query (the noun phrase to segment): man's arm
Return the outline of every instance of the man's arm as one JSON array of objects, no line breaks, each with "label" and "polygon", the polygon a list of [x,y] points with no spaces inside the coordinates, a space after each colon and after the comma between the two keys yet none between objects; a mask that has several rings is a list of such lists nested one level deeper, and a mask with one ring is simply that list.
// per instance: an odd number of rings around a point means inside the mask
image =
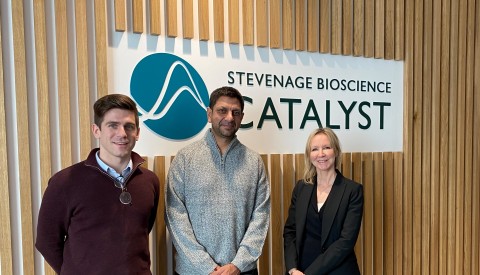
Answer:
[{"label": "man's arm", "polygon": [[258,180],[256,193],[255,204],[251,219],[236,255],[232,263],[243,272],[246,267],[250,264],[257,261],[261,254],[269,226],[270,210],[270,189],[264,165],[262,159],[258,156],[257,164],[258,166]]},{"label": "man's arm", "polygon": [[198,274],[208,274],[212,272],[217,265],[207,252],[203,246],[197,242],[192,226],[190,222],[189,215],[185,205],[184,188],[184,174],[185,168],[183,156],[178,153],[171,165],[168,173],[166,189],[166,203],[165,220],[175,246],[177,252],[181,257],[189,260],[192,264],[198,270]]},{"label": "man's arm", "polygon": [[63,252],[65,240],[67,233],[67,228],[69,217],[65,198],[60,183],[53,183],[50,181],[43,197],[39,213],[37,229],[36,248],[57,273],[60,273],[63,262]]}]

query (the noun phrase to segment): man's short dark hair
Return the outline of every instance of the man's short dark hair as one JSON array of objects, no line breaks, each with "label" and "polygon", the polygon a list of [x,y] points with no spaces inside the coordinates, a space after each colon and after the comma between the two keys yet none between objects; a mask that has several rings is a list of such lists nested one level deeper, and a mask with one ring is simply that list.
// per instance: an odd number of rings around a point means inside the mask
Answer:
[{"label": "man's short dark hair", "polygon": [[130,111],[135,114],[135,122],[138,129],[139,125],[139,119],[137,107],[135,102],[129,97],[125,95],[121,94],[110,94],[100,98],[95,102],[93,107],[94,111],[94,122],[100,129],[104,118],[105,113],[112,109],[121,109]]},{"label": "man's short dark hair", "polygon": [[242,113],[244,109],[244,100],[240,92],[236,89],[232,87],[226,86],[218,88],[211,93],[209,106],[212,110],[215,105],[217,101],[220,97],[224,96],[232,98],[235,98],[239,100],[241,107],[241,109]]}]

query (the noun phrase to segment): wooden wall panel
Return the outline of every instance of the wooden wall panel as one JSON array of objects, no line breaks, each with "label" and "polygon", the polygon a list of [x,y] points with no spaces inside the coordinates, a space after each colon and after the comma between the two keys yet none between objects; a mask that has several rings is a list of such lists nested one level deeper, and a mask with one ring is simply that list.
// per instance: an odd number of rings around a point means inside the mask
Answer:
[{"label": "wooden wall panel", "polygon": [[256,25],[256,34],[257,40],[256,45],[259,47],[264,47],[268,46],[268,13],[267,4],[268,4],[266,0],[256,0],[256,10],[255,8],[256,15],[255,13],[256,22],[255,27]]},{"label": "wooden wall panel", "polygon": [[[262,254],[259,259],[258,262],[259,275],[267,274],[270,274],[270,246],[271,240],[270,242],[272,228],[270,227],[262,250]],[[268,155],[262,154],[261,157],[264,163],[267,173],[268,175],[270,170],[269,166]],[[270,178],[269,176],[270,185],[272,185],[272,183]]]},{"label": "wooden wall panel", "polygon": [[364,55],[362,56],[369,57],[374,57],[375,39],[375,5],[374,7],[375,0],[364,0],[364,37]]},{"label": "wooden wall panel", "polygon": [[270,1],[269,10],[269,20],[270,18],[269,25],[270,26],[269,31],[270,36],[269,38],[270,44],[270,48],[275,49],[281,48],[281,44],[282,22],[282,16],[281,1],[277,0],[272,0]]},{"label": "wooden wall panel", "polygon": [[170,37],[177,37],[178,35],[177,11],[177,0],[165,0],[166,10],[166,35]]},{"label": "wooden wall panel", "polygon": [[93,120],[90,114],[92,109],[90,102],[89,66],[88,43],[89,42],[87,27],[87,6],[85,1],[75,1],[75,16],[76,34],[77,66],[77,78],[78,100],[79,126],[80,156],[81,159],[85,159],[88,155],[92,148],[91,135],[91,128],[90,126]]},{"label": "wooden wall panel", "polygon": [[193,13],[194,15],[193,4],[193,0],[183,0],[182,4],[182,10],[183,14],[182,18],[183,22],[182,26],[183,28],[183,38],[188,39],[192,39],[194,36],[194,20]]},{"label": "wooden wall panel", "polygon": [[404,60],[405,56],[405,0],[396,0],[395,5],[395,36],[394,34],[395,42],[395,60]]},{"label": "wooden wall panel", "polygon": [[254,45],[254,1],[252,0],[245,0],[243,1],[242,2],[242,10],[243,12],[242,16],[243,38],[243,44],[246,45]]},{"label": "wooden wall panel", "polygon": [[282,3],[282,45],[284,50],[289,50],[294,48],[294,0],[283,0]]},{"label": "wooden wall panel", "polygon": [[331,20],[331,4],[330,6],[331,1],[329,0],[320,0],[320,32],[319,39],[320,37],[319,51],[322,53],[329,53],[331,48],[331,37],[332,35],[330,30],[331,26],[330,22]]},{"label": "wooden wall panel", "polygon": [[149,13],[150,34],[153,35],[160,35],[161,33],[161,26],[162,26],[161,22],[162,16],[160,8],[160,1],[162,0],[151,0],[149,1],[150,5],[149,10],[148,10],[150,14]]},{"label": "wooden wall panel", "polygon": [[222,0],[213,0],[213,8],[214,40],[216,42],[224,42],[225,40],[225,29],[224,8],[224,1]]},{"label": "wooden wall panel", "polygon": [[18,175],[19,179],[20,199],[21,203],[20,207],[21,215],[20,214],[22,240],[21,244],[22,248],[22,259],[23,269],[26,274],[34,274],[34,260],[33,255],[34,247],[33,232],[31,187],[30,158],[29,133],[29,122],[27,114],[29,113],[28,103],[26,56],[25,28],[23,19],[24,15],[24,10],[23,3],[19,1],[13,1],[12,4],[13,45],[13,56],[15,65],[14,70],[15,100],[16,110],[17,114],[25,114],[16,116],[16,127],[18,152],[18,169],[23,172]]},{"label": "wooden wall panel", "polygon": [[[0,185],[0,195],[3,198],[0,202],[0,243],[1,265],[0,274],[13,274],[12,236],[11,229],[10,205],[9,184],[5,184],[9,182],[7,152],[7,143],[3,141],[0,145],[0,167],[2,167],[0,174],[0,180],[4,183]],[[0,66],[0,105],[3,108],[0,108],[0,140],[7,141],[6,131],[1,129],[6,129],[5,97],[3,59],[2,34],[0,37],[0,64],[3,66]],[[0,14],[0,31],[2,28],[2,14]]]},{"label": "wooden wall panel", "polygon": [[[114,0],[114,4],[115,30],[121,32],[125,31],[126,29],[126,13],[125,0]],[[76,2],[80,2],[82,1],[78,1]]]},{"label": "wooden wall panel", "polygon": [[342,5],[342,1],[331,1],[331,31],[330,29],[331,35],[331,54],[342,54],[343,28],[343,18]]},{"label": "wooden wall panel", "polygon": [[240,26],[239,1],[237,0],[229,0],[228,5],[228,23],[229,39],[229,43],[235,44],[239,44],[240,42]]},{"label": "wooden wall panel", "polygon": [[132,8],[132,18],[133,32],[136,33],[143,33],[144,29],[143,24],[143,0],[131,0]]},{"label": "wooden wall panel", "polygon": [[167,274],[167,270],[169,265],[167,261],[167,233],[166,226],[164,218],[165,208],[165,192],[167,171],[166,168],[166,156],[155,156],[154,161],[153,171],[159,179],[160,183],[160,193],[156,219],[154,231],[156,238],[155,246],[158,250],[156,257],[157,274]]},{"label": "wooden wall panel", "polygon": [[282,194],[282,175],[281,156],[277,154],[270,155],[271,167],[270,173],[271,189],[271,212],[270,225],[271,229],[270,231],[272,240],[271,245],[271,274],[284,274],[285,270],[283,262],[283,229],[284,221],[282,218],[282,201],[283,203]]},{"label": "wooden wall panel", "polygon": [[365,18],[364,16],[365,12],[364,10],[365,0],[358,0],[354,2],[353,20],[354,24],[353,29],[353,56],[362,56],[364,53],[365,42],[364,29],[365,25],[364,22]]},{"label": "wooden wall panel", "polygon": [[319,9],[318,0],[308,0],[307,3],[307,51],[312,52],[317,52],[319,49],[319,45],[318,47],[319,41]]},{"label": "wooden wall panel", "polygon": [[103,1],[97,0],[94,2],[95,22],[95,68],[97,83],[96,81],[97,87],[96,88],[97,98],[101,97],[108,94],[107,59],[107,34],[105,26],[106,24],[106,3]]},{"label": "wooden wall panel", "polygon": [[305,13],[306,15],[306,0],[296,0],[295,3],[295,50],[298,51],[302,51],[306,50],[306,36],[307,38],[306,29],[306,23],[307,25]]},{"label": "wooden wall panel", "polygon": [[343,0],[342,13],[342,55],[352,55],[353,49],[353,39],[354,17],[354,0]]},{"label": "wooden wall panel", "polygon": [[[377,58],[384,58],[385,54],[385,1],[387,0],[375,0],[374,5],[375,3],[375,12],[374,16],[375,20],[374,25],[375,23],[375,46],[374,53],[375,51],[374,57]],[[419,2],[421,1],[416,1]]]},{"label": "wooden wall panel", "polygon": [[209,35],[209,1],[207,0],[199,0],[198,3],[198,8],[199,36],[199,40],[204,41],[208,40],[210,36]]},{"label": "wooden wall panel", "polygon": [[390,60],[394,59],[395,53],[395,38],[394,40],[395,32],[395,0],[385,0],[385,18],[384,47],[385,45],[384,59]]}]

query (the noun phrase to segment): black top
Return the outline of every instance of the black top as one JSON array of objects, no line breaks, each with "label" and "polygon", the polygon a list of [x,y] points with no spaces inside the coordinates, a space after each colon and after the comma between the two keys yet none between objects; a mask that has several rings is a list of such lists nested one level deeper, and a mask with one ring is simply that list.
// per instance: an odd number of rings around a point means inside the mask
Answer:
[{"label": "black top", "polygon": [[307,214],[305,226],[305,233],[302,240],[302,246],[301,253],[299,259],[299,270],[306,270],[311,264],[321,253],[321,238],[322,224],[324,208],[325,202],[322,206],[318,212],[317,194],[316,190],[318,185],[315,182],[313,191],[310,197],[309,205],[307,210]]}]

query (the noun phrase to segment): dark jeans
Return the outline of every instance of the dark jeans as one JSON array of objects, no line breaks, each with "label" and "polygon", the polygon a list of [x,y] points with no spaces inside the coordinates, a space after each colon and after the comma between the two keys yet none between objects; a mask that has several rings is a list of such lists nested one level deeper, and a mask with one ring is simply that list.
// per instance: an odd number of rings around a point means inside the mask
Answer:
[{"label": "dark jeans", "polygon": [[[243,272],[239,275],[258,275],[258,270],[256,269],[255,269],[245,272]],[[179,275],[176,271],[175,274],[175,275]]]}]

